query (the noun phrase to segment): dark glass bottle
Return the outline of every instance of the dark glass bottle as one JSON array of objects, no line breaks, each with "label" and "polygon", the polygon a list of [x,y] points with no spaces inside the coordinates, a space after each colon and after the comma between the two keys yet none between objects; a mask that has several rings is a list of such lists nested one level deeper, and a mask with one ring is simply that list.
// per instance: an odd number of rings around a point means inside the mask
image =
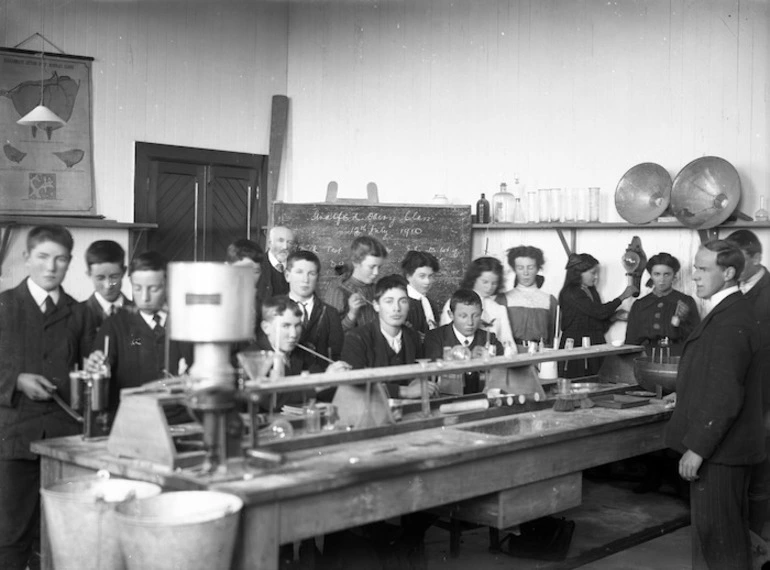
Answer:
[{"label": "dark glass bottle", "polygon": [[477,223],[489,224],[490,220],[490,209],[489,201],[485,199],[485,194],[481,192],[481,196],[476,205],[476,213]]}]

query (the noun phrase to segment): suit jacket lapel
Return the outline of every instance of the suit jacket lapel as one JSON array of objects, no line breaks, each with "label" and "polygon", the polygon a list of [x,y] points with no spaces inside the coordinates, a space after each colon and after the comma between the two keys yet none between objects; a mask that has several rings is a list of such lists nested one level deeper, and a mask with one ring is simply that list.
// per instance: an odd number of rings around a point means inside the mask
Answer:
[{"label": "suit jacket lapel", "polygon": [[719,303],[702,319],[700,323],[689,336],[686,341],[684,346],[686,346],[700,337],[704,329],[713,318],[716,315],[731,308],[733,304],[739,301],[742,295],[739,291],[730,295]]}]

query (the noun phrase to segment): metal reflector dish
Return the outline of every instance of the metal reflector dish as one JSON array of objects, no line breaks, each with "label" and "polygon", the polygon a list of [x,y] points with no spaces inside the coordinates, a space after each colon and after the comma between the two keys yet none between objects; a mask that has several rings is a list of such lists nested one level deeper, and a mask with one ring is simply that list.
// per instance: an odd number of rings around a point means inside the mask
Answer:
[{"label": "metal reflector dish", "polygon": [[696,159],[688,164],[679,172],[674,180],[671,197],[671,211],[683,225],[693,229],[706,229],[714,227],[725,221],[735,211],[741,196],[741,184],[739,174],[733,165],[719,157],[709,156]]},{"label": "metal reflector dish", "polygon": [[668,206],[670,201],[672,188],[672,180],[666,169],[655,163],[642,163],[633,167],[624,174],[618,183],[615,194],[615,205],[620,216],[627,221],[634,224],[647,224],[662,214]]}]

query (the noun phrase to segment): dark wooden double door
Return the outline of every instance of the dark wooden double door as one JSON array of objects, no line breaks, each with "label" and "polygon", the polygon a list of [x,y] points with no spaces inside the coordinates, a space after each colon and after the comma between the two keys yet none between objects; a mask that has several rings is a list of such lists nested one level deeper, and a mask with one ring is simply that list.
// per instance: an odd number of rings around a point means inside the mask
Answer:
[{"label": "dark wooden double door", "polygon": [[173,261],[224,261],[227,246],[236,239],[248,237],[259,243],[263,242],[260,230],[266,222],[266,210],[261,189],[264,185],[265,156],[143,143],[137,143],[135,197],[135,221],[156,223],[158,228],[148,232],[138,250],[157,250]]}]

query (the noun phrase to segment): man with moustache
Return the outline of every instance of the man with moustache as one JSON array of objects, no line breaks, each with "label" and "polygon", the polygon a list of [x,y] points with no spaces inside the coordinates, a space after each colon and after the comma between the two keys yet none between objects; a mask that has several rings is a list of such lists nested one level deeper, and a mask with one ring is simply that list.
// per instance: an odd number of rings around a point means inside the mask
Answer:
[{"label": "man with moustache", "polygon": [[269,230],[267,245],[268,249],[266,258],[262,263],[261,276],[257,286],[257,295],[259,299],[267,299],[268,297],[288,294],[289,287],[284,275],[288,256],[294,249],[296,245],[294,232],[285,226],[275,226]]},{"label": "man with moustache", "polygon": [[723,240],[712,240],[702,245],[695,256],[693,276],[698,297],[711,301],[711,310],[685,342],[676,379],[676,407],[666,430],[665,443],[683,454],[679,464],[679,475],[690,484],[690,494],[693,546],[693,568],[708,568],[713,570],[746,569],[751,567],[750,542],[748,523],[748,485],[753,466],[765,458],[762,413],[761,370],[757,356],[759,337],[751,303],[742,296],[737,284],[745,261],[739,249]]}]

